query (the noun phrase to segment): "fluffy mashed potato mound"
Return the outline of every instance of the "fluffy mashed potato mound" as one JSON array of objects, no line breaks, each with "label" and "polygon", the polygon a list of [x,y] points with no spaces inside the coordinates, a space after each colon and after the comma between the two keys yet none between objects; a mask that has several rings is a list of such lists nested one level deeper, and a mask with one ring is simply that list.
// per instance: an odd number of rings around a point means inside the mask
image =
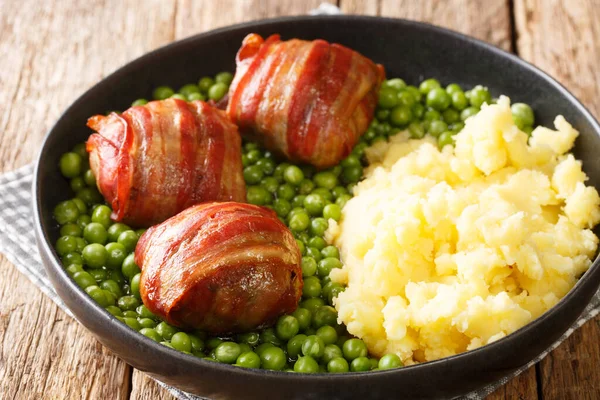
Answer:
[{"label": "fluffy mashed potato mound", "polygon": [[335,301],[340,321],[346,324],[349,332],[363,339],[373,354],[397,353],[407,364],[446,357],[490,343],[511,333],[539,316],[558,302],[590,266],[599,241],[590,229],[600,221],[600,197],[594,188],[585,185],[586,177],[578,160],[568,153],[579,133],[560,115],[555,120],[556,131],[542,127],[535,128],[530,139],[516,127],[512,118],[509,99],[503,96],[497,104],[486,106],[476,115],[468,119],[465,127],[456,137],[455,147],[447,146],[440,151],[432,139],[411,140],[404,133],[369,150],[367,155],[372,163],[365,180],[357,185],[354,197],[345,205],[340,225],[331,222],[326,238],[340,248],[344,267],[331,272],[332,280],[348,285]]}]

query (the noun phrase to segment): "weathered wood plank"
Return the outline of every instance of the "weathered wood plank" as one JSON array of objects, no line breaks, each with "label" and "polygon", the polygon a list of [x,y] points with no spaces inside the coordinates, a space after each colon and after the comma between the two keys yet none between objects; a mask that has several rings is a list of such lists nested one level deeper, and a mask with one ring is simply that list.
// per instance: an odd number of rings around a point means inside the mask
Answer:
[{"label": "weathered wood plank", "polygon": [[[552,0],[514,0],[517,41],[517,49],[521,57],[531,62],[553,76],[579,98],[598,119],[600,115],[600,70],[598,66],[600,62],[600,10],[598,1],[588,0],[568,2]],[[585,325],[540,363],[542,399],[593,399],[600,398],[600,345],[600,316]]]},{"label": "weathered wood plank", "polygon": [[[6,171],[30,162],[38,151],[41,138],[66,107],[85,90],[125,62],[172,40],[174,35],[175,2],[151,0],[145,2],[112,0],[102,1],[56,1],[40,2],[33,0],[11,1],[0,1],[0,77],[0,171]],[[61,311],[7,261],[2,257],[0,263],[0,397],[33,399],[56,398],[125,399],[129,397],[131,368],[103,347],[80,325]]]},{"label": "weathered wood plank", "polygon": [[134,369],[132,380],[132,390],[130,396],[131,400],[175,400],[176,398],[147,375],[140,371]]}]

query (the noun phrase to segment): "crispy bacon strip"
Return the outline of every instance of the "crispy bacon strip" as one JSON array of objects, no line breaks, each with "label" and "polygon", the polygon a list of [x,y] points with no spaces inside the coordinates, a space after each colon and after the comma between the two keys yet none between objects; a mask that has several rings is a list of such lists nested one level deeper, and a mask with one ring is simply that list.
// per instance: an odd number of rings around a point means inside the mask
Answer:
[{"label": "crispy bacon strip", "polygon": [[262,142],[271,150],[280,152],[293,161],[310,163],[320,168],[333,166],[346,157],[368,127],[373,117],[379,87],[386,75],[383,68],[355,51],[338,44],[331,44],[323,40],[305,41],[296,39],[281,41],[279,35],[273,35],[265,40],[257,34],[250,34],[245,38],[236,58],[237,66],[236,73],[229,92],[228,115],[240,128],[243,133]]},{"label": "crispy bacon strip", "polygon": [[199,101],[188,103],[174,98],[161,101],[155,101],[143,106],[132,107],[120,115],[113,113],[108,116],[97,115],[88,120],[88,126],[98,132],[90,136],[86,146],[90,156],[90,166],[96,177],[98,188],[113,209],[112,219],[135,226],[146,227],[163,221],[190,206],[205,201],[245,201],[245,185],[242,174],[241,155],[241,142],[237,128],[226,116],[224,112]]},{"label": "crispy bacon strip", "polygon": [[135,253],[135,261],[141,268],[140,292],[144,304],[155,314],[169,323],[184,328],[197,328],[213,334],[220,334],[246,331],[273,323],[282,313],[290,313],[296,308],[302,292],[301,254],[292,234],[278,219],[275,213],[268,209],[248,204],[227,202],[223,203],[203,203],[189,208],[164,222],[149,229],[139,240]]}]

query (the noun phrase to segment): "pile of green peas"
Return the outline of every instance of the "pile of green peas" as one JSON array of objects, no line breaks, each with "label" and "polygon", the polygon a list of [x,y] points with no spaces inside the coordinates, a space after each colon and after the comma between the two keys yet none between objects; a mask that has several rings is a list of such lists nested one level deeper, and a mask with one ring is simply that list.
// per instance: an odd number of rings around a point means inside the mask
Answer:
[{"label": "pile of green peas", "polygon": [[[379,93],[378,103],[374,119],[361,141],[371,145],[403,130],[408,130],[412,138],[418,139],[423,138],[426,134],[437,139],[440,148],[454,143],[455,135],[463,129],[466,119],[476,114],[484,103],[491,104],[496,101],[486,87],[478,85],[465,92],[459,84],[451,83],[444,88],[437,80],[432,78],[422,81],[419,86],[407,85],[402,79],[396,78],[388,80],[383,83]],[[530,135],[534,125],[534,113],[530,106],[523,103],[516,103],[511,106],[511,111],[516,125],[523,131]]]},{"label": "pile of green peas", "polygon": [[[244,142],[242,150],[243,175],[247,186],[247,202],[273,209],[280,220],[290,228],[302,253],[301,265],[304,284],[301,303],[293,313],[281,316],[273,327],[226,337],[211,336],[201,331],[185,332],[159,319],[141,303],[139,288],[140,282],[140,268],[135,264],[133,251],[144,229],[136,230],[110,219],[112,211],[104,202],[90,168],[84,144],[79,144],[61,157],[59,166],[63,176],[69,180],[75,197],[58,204],[53,212],[61,233],[55,247],[67,272],[88,295],[118,319],[143,335],[166,346],[207,360],[244,367],[303,373],[328,372],[332,373],[368,371],[403,367],[401,359],[396,354],[387,354],[378,359],[369,355],[366,344],[360,339],[351,336],[343,324],[338,324],[333,301],[345,287],[331,280],[329,274],[333,269],[342,267],[339,250],[325,241],[324,235],[331,221],[340,221],[345,203],[352,197],[354,187],[363,175],[365,148],[403,130],[408,130],[412,138],[422,138],[426,133],[437,138],[440,146],[453,143],[453,137],[464,125],[464,120],[477,112],[483,103],[493,101],[487,89],[479,85],[465,93],[459,85],[452,84],[443,89],[436,79],[426,79],[418,87],[406,85],[402,79],[385,80],[381,89],[375,117],[369,128],[349,155],[337,166],[320,172],[310,165],[293,165],[252,142]],[[222,72],[213,77],[204,77],[196,84],[185,84],[177,93],[165,85],[153,91],[153,99],[177,98],[188,101],[212,99],[217,102],[226,94],[233,77],[230,72]],[[534,121],[531,107],[518,102],[512,106],[513,118],[521,130],[531,132]],[[147,104],[147,99],[137,99],[132,106]]]}]

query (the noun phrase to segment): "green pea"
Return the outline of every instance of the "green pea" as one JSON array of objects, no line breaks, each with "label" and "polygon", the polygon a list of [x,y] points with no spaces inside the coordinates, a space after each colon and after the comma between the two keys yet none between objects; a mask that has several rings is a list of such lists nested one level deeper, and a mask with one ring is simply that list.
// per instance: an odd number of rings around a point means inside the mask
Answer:
[{"label": "green pea", "polygon": [[222,83],[226,85],[230,85],[233,79],[233,75],[229,72],[226,71],[218,73],[215,77],[215,81],[219,83]]},{"label": "green pea", "polygon": [[[317,336],[322,339],[323,343],[326,345],[333,345],[337,348],[338,347],[333,344],[337,341],[338,336],[336,331],[333,327],[328,325],[324,325],[317,329],[316,333],[316,337]],[[340,356],[341,354],[341,349],[340,351]]]},{"label": "green pea", "polygon": [[54,217],[59,224],[63,225],[68,223],[72,223],[76,222],[79,216],[80,212],[77,206],[73,201],[68,200],[60,203],[55,207],[54,212]]},{"label": "green pea", "polygon": [[121,271],[119,270],[108,270],[107,273],[107,278],[112,280],[114,281],[121,286],[125,284],[125,279]]},{"label": "green pea", "polygon": [[123,296],[119,298],[117,303],[120,309],[124,311],[133,311],[140,305],[139,300],[135,297],[131,295],[126,295],[128,296]]},{"label": "green pea", "polygon": [[338,184],[337,177],[334,173],[328,171],[324,171],[318,173],[314,175],[313,180],[318,187],[327,189],[331,190]]},{"label": "green pea", "polygon": [[72,150],[72,152],[79,154],[82,158],[83,159],[87,158],[88,155],[86,149],[86,144],[84,141],[83,143],[79,143],[74,146]]},{"label": "green pea", "polygon": [[442,116],[440,112],[434,109],[430,108],[425,111],[423,118],[426,121],[442,120]]},{"label": "green pea", "polygon": [[96,180],[92,170],[90,169],[89,169],[84,172],[84,182],[85,182],[87,186],[96,188],[95,187],[96,185]]},{"label": "green pea", "polygon": [[368,353],[367,347],[363,341],[357,338],[353,338],[344,342],[342,349],[345,357],[349,362],[359,357],[366,357]]},{"label": "green pea", "polygon": [[107,278],[107,274],[105,269],[99,268],[89,268],[88,271],[92,277],[97,281],[95,282],[101,282]]},{"label": "green pea", "polygon": [[378,363],[378,368],[382,370],[402,367],[404,365],[403,364],[400,358],[395,354],[387,354],[383,356],[382,356]]},{"label": "green pea", "polygon": [[103,291],[98,286],[94,285],[90,285],[85,288],[86,293],[96,302],[103,307],[110,305],[107,300],[107,299]]},{"label": "green pea", "polygon": [[305,179],[303,171],[298,167],[293,165],[286,167],[283,173],[283,178],[286,182],[295,186],[299,185],[303,180],[304,179]]},{"label": "green pea", "polygon": [[[95,187],[87,187],[77,192],[77,198],[81,199],[85,204],[90,205],[98,203],[102,201],[102,197],[98,191]],[[72,221],[66,221],[69,222],[74,222]]]},{"label": "green pea", "polygon": [[[321,249],[309,246],[306,251],[306,255],[311,257],[317,262],[321,260],[323,258],[320,251]],[[312,237],[309,241],[313,239]]]},{"label": "green pea", "polygon": [[[164,346],[169,348],[174,349],[172,345],[169,342],[163,341],[159,343]],[[213,357],[211,360],[214,361],[215,361]]]},{"label": "green pea", "polygon": [[304,255],[306,251],[305,245],[304,244],[302,240],[298,239],[296,239],[296,242],[300,251],[301,254]]},{"label": "green pea", "polygon": [[451,102],[453,107],[458,110],[461,111],[468,107],[469,103],[469,102],[465,95],[462,91],[458,92],[455,92],[451,94]]},{"label": "green pea", "polygon": [[288,215],[292,208],[290,202],[284,199],[279,198],[273,201],[273,208],[278,215],[279,216],[283,218],[284,218]]},{"label": "green pea", "polygon": [[213,350],[217,348],[222,342],[223,344],[223,340],[219,338],[213,337],[214,338],[209,338],[207,342],[206,341],[206,345],[209,350]]},{"label": "green pea", "polygon": [[349,371],[349,367],[348,363],[345,358],[340,357],[336,357],[332,359],[327,363],[327,371],[331,373],[342,373],[347,372]]},{"label": "green pea", "polygon": [[312,327],[316,329],[326,325],[334,326],[337,325],[337,314],[336,310],[332,307],[327,305],[323,305],[316,310],[313,315],[312,323]]},{"label": "green pea", "polygon": [[330,305],[333,304],[333,299],[337,298],[339,294],[345,290],[345,289],[341,284],[337,283],[333,283],[328,289],[327,293],[324,293],[327,297],[328,302]]},{"label": "green pea", "polygon": [[259,334],[255,332],[248,332],[250,333],[246,333],[238,334],[236,338],[238,342],[248,344],[252,346],[256,346],[259,342],[259,338],[260,338]]},{"label": "green pea", "polygon": [[55,248],[59,256],[63,256],[68,253],[77,252],[77,242],[75,237],[71,236],[63,236],[58,239],[56,243]]},{"label": "green pea", "polygon": [[[171,342],[172,347],[179,351],[191,352],[192,348],[190,338],[186,333],[182,332],[178,332],[172,335],[170,342]],[[217,349],[217,358],[218,356],[218,347]]]},{"label": "green pea", "polygon": [[114,223],[109,227],[107,231],[108,235],[108,240],[111,242],[117,242],[120,234],[130,229],[127,225],[120,223]]},{"label": "green pea", "polygon": [[330,246],[327,246],[321,250],[321,253],[323,257],[332,257],[338,259],[339,259],[340,256],[338,248],[332,245],[328,245]]},{"label": "green pea", "polygon": [[392,108],[398,104],[397,90],[390,88],[383,88],[379,90],[378,102],[378,106],[382,108],[386,108],[387,109]]},{"label": "green pea", "polygon": [[141,273],[137,273],[131,280],[130,286],[132,295],[139,299],[141,299],[140,290],[140,283]]},{"label": "green pea", "polygon": [[464,121],[465,121],[470,117],[478,113],[479,112],[479,108],[473,107],[468,107],[464,109],[463,109],[460,115],[461,120]]},{"label": "green pea", "polygon": [[461,131],[464,128],[465,124],[461,121],[462,122],[457,122],[451,125],[449,125],[449,127],[453,132],[457,133]]},{"label": "green pea", "polygon": [[67,223],[61,227],[60,232],[61,236],[66,236],[81,237],[82,235],[82,229],[75,223]]},{"label": "green pea", "polygon": [[295,191],[294,187],[289,184],[286,183],[278,187],[277,192],[277,197],[281,199],[284,199],[289,201],[293,199],[295,195]]},{"label": "green pea", "polygon": [[125,258],[121,267],[121,271],[125,277],[126,277],[130,280],[137,274],[141,272],[139,267],[135,264],[134,255],[135,254],[131,253]]},{"label": "green pea", "polygon": [[282,343],[277,336],[273,328],[266,328],[268,329],[264,329],[260,334],[260,339],[258,340],[262,343],[270,343],[276,346],[280,346]]},{"label": "green pea", "polygon": [[388,109],[380,109],[376,111],[376,119],[379,121],[385,121],[388,119],[390,112],[390,110]]},{"label": "green pea", "polygon": [[193,102],[191,101],[196,101],[200,100],[201,101],[205,101],[206,99],[206,97],[201,93],[192,93],[188,95],[187,96],[188,101]]},{"label": "green pea", "polygon": [[108,237],[108,233],[103,225],[97,222],[92,222],[87,224],[83,230],[83,236],[86,241],[90,243],[101,244],[101,245],[106,243]]},{"label": "green pea", "polygon": [[117,242],[124,247],[126,252],[129,253],[135,250],[136,245],[139,238],[138,234],[132,230],[126,230],[121,232],[118,237]]},{"label": "green pea", "polygon": [[315,186],[315,185],[312,181],[308,179],[304,179],[300,184],[298,187],[298,193],[303,194],[301,195],[306,195],[310,193],[314,190]]},{"label": "green pea", "polygon": [[[174,334],[175,334],[179,331],[174,327],[173,327],[165,322],[160,322],[156,327],[155,329],[158,334],[165,340],[171,340]],[[137,299],[131,296],[128,296],[134,299],[137,303]]]},{"label": "green pea", "polygon": [[[325,305],[324,300],[320,298],[316,297],[314,298],[310,298],[302,301],[300,305],[300,307],[301,307],[310,311],[313,316],[319,308]],[[318,278],[314,278],[317,279],[318,281]],[[320,280],[319,283],[320,285]]]},{"label": "green pea", "polygon": [[107,251],[108,255],[107,261],[105,266],[110,269],[117,269],[121,267],[127,255],[127,251],[123,245],[119,243],[111,242],[106,245],[105,247]]},{"label": "green pea", "polygon": [[104,266],[106,262],[108,255],[105,247],[98,243],[93,243],[88,245],[83,249],[82,254],[83,259],[86,265],[87,265],[91,268],[100,268]]},{"label": "green pea", "polygon": [[441,87],[440,82],[435,79],[431,78],[426,80],[420,83],[419,90],[422,94],[427,95],[431,90],[436,89]]},{"label": "green pea", "polygon": [[162,339],[161,337],[155,329],[151,328],[142,328],[139,332],[143,335],[151,339],[156,342],[160,342]]},{"label": "green pea", "polygon": [[180,100],[186,101],[187,100],[186,96],[182,95],[183,94],[175,93],[177,94],[173,94],[170,98]]},{"label": "green pea", "polygon": [[79,154],[72,152],[67,152],[61,156],[59,163],[61,172],[66,178],[74,178],[80,175],[82,170],[82,158]]},{"label": "green pea", "polygon": [[306,256],[307,257],[302,257],[301,268],[302,266],[302,273],[303,277],[307,277],[315,275],[315,274],[317,270],[317,262],[312,257]]},{"label": "green pea", "polygon": [[74,191],[72,192],[77,192],[82,189],[85,188],[85,183],[82,177],[76,177],[72,179],[71,179],[70,183],[71,189]]},{"label": "green pea", "polygon": [[277,336],[282,340],[288,340],[295,336],[299,331],[299,323],[297,319],[293,316],[289,315],[282,315],[278,320],[275,329]]},{"label": "green pea", "polygon": [[311,221],[310,230],[310,234],[317,236],[323,236],[324,232],[326,231],[328,227],[328,223],[326,219],[324,218],[315,218]]},{"label": "green pea", "polygon": [[264,174],[269,175],[273,174],[275,167],[275,163],[272,159],[268,158],[262,158],[257,161],[255,165],[261,168],[264,173]]},{"label": "green pea", "polygon": [[409,91],[404,90],[404,91],[399,92],[398,95],[399,104],[410,109],[412,109],[412,108],[416,102],[416,100],[412,93]]},{"label": "green pea", "polygon": [[[343,357],[343,353],[341,349],[336,345],[332,343],[327,344],[327,342],[324,349],[324,353],[322,359],[322,360],[326,365],[330,361],[334,359],[339,357]],[[337,339],[337,332],[336,334],[336,341]],[[334,328],[328,327],[332,329]],[[334,331],[335,333],[335,328]],[[324,342],[325,344],[325,339]]]},{"label": "green pea", "polygon": [[266,349],[270,348],[275,347],[272,343],[263,343],[257,346],[256,347],[254,351],[260,356]]},{"label": "green pea", "polygon": [[235,365],[240,367],[247,368],[260,368],[261,360],[259,355],[252,351],[248,351],[240,354],[236,360]]},{"label": "green pea", "polygon": [[289,221],[289,227],[292,231],[297,232],[303,231],[307,229],[309,225],[310,221],[310,220],[309,216],[305,213],[300,213],[300,212],[291,216],[290,220]]},{"label": "green pea", "polygon": [[426,100],[426,105],[438,111],[443,111],[447,109],[451,104],[451,98],[449,94],[443,89],[438,87],[439,88],[434,88],[427,93]]},{"label": "green pea", "polygon": [[316,359],[320,359],[324,353],[325,344],[321,338],[315,335],[309,335],[306,339],[302,345],[302,354],[306,356],[310,356]]},{"label": "green pea", "polygon": [[82,272],[76,272],[73,276],[73,278],[77,285],[83,289],[93,285],[97,285],[95,280],[89,273],[85,271],[80,271]]},{"label": "green pea", "polygon": [[202,339],[195,335],[189,334],[189,337],[192,349],[192,352],[198,353],[203,352],[203,351],[205,347],[204,341]]},{"label": "green pea", "polygon": [[123,315],[122,311],[117,307],[112,305],[104,308],[112,315],[116,317],[118,317],[116,316],[122,317]]},{"label": "green pea", "polygon": [[410,107],[404,105],[400,105],[394,108],[393,108],[390,114],[390,122],[395,126],[404,126],[410,123],[413,117],[412,112]]},{"label": "green pea", "polygon": [[304,208],[312,215],[321,215],[326,204],[325,199],[318,194],[312,193],[305,197],[303,204]]},{"label": "green pea", "polygon": [[247,184],[258,184],[262,179],[264,175],[263,169],[259,166],[255,165],[250,165],[252,166],[245,167],[243,171],[243,175],[245,180]]},{"label": "green pea", "polygon": [[[309,239],[308,243],[309,247],[316,248],[319,252],[327,246],[327,244],[323,238],[321,237],[316,236]],[[313,254],[313,259],[314,257],[316,261],[317,259]],[[321,258],[322,257],[319,257],[319,262]]]},{"label": "green pea", "polygon": [[201,92],[206,93],[207,93],[210,88],[215,82],[211,77],[203,77],[198,81],[198,86]]},{"label": "green pea", "polygon": [[264,369],[273,370],[281,370],[285,367],[286,361],[286,356],[284,352],[281,348],[277,347],[270,347],[262,351],[260,355],[261,360],[261,364]]},{"label": "green pea", "polygon": [[279,187],[279,183],[277,179],[269,176],[264,178],[260,181],[260,185],[270,193],[275,194],[277,191]]},{"label": "green pea", "polygon": [[318,263],[317,270],[318,276],[322,278],[328,276],[332,269],[339,268],[343,267],[341,261],[337,258],[331,257],[327,257],[322,260]]},{"label": "green pea", "polygon": [[292,314],[296,319],[298,321],[300,330],[304,330],[310,326],[312,315],[311,311],[305,308],[299,307]]},{"label": "green pea", "polygon": [[354,359],[352,361],[350,365],[350,370],[353,372],[363,372],[370,371],[371,367],[371,364],[369,359],[365,356],[361,356]]},{"label": "green pea", "polygon": [[136,318],[128,317],[124,317],[123,319],[125,323],[126,324],[131,328],[136,331],[140,331],[142,328],[139,322]]},{"label": "green pea", "polygon": [[310,356],[300,356],[294,364],[294,372],[303,373],[319,373],[319,365],[315,359]]},{"label": "green pea", "polygon": [[157,317],[144,305],[142,304],[136,308],[136,311],[140,317],[145,318],[149,318],[154,319]]},{"label": "green pea", "polygon": [[[81,255],[79,253],[75,252],[70,252],[63,255],[62,258],[63,265],[68,266],[75,264],[82,265],[83,263],[83,259]],[[77,238],[75,238],[76,243],[77,242]]]},{"label": "green pea", "polygon": [[451,124],[460,121],[460,116],[459,112],[451,108],[447,108],[442,114],[444,120],[447,124]]},{"label": "green pea", "polygon": [[348,194],[347,190],[345,187],[341,186],[337,186],[331,190],[332,195],[336,198],[336,199],[342,195]]},{"label": "green pea", "polygon": [[75,273],[84,271],[83,270],[83,268],[81,264],[71,264],[65,269],[68,274],[72,277],[73,277]]},{"label": "green pea", "polygon": [[359,181],[362,176],[363,172],[362,166],[356,166],[354,167],[343,168],[342,176],[345,183],[354,183]]},{"label": "green pea", "polygon": [[383,87],[387,87],[392,88],[398,91],[399,90],[403,89],[407,86],[406,85],[405,81],[399,78],[395,78],[384,81],[381,86]]},{"label": "green pea", "polygon": [[463,90],[459,84],[455,83],[450,83],[446,88],[447,93],[451,95],[454,93],[459,92],[463,92]]},{"label": "green pea", "polygon": [[412,107],[411,111],[412,111],[414,119],[415,118],[421,120],[424,116],[426,109],[424,105],[420,103],[415,103]]},{"label": "green pea", "polygon": [[179,93],[187,97],[191,94],[194,93],[200,93],[200,88],[195,84],[186,84],[179,89]]},{"label": "green pea", "polygon": [[130,105],[133,107],[138,106],[142,106],[147,104],[149,102],[146,99],[142,98],[138,99],[137,99]]},{"label": "green pea", "polygon": [[217,82],[210,87],[208,91],[208,98],[215,101],[219,101],[220,100],[224,97],[228,90],[228,86],[226,84],[219,82]]},{"label": "green pea", "polygon": [[438,138],[440,134],[444,132],[448,129],[448,125],[443,121],[436,120],[432,121],[431,121],[428,133],[433,136]]},{"label": "green pea", "polygon": [[535,121],[533,111],[530,106],[524,103],[514,103],[511,107],[512,116],[515,123],[519,129],[523,130],[525,128],[533,125]]},{"label": "green pea", "polygon": [[91,222],[91,217],[88,215],[84,214],[78,216],[76,223],[82,230],[82,232],[85,227],[85,226]]},{"label": "green pea", "polygon": [[293,337],[288,341],[286,346],[289,359],[295,359],[301,354],[302,350],[302,346],[306,340],[307,336],[303,334],[298,334]]},{"label": "green pea", "polygon": [[136,318],[138,317],[137,313],[133,310],[127,310],[123,311],[123,316],[125,317]]},{"label": "green pea", "polygon": [[448,131],[441,133],[438,139],[438,145],[440,149],[447,145],[453,145],[454,143],[454,136],[453,132],[449,131]]},{"label": "green pea", "polygon": [[120,297],[121,297],[123,293],[122,294],[121,288],[118,283],[111,279],[108,279],[101,282],[100,286],[103,290],[107,290],[114,294],[115,296]]},{"label": "green pea", "polygon": [[313,276],[309,276],[304,279],[304,283],[302,293],[303,291],[303,297],[312,298],[319,297],[321,293],[321,285],[320,281],[317,277]]},{"label": "green pea", "polygon": [[492,100],[490,92],[485,88],[479,85],[471,90],[470,103],[472,107],[480,108],[484,103],[491,104],[491,100]]},{"label": "green pea", "polygon": [[251,204],[260,205],[264,205],[268,204],[272,202],[272,197],[271,193],[264,188],[260,186],[249,186],[247,189],[247,201]]},{"label": "green pea", "polygon": [[156,100],[163,100],[168,98],[172,96],[174,93],[173,89],[167,86],[158,86],[153,92],[153,98]]}]

